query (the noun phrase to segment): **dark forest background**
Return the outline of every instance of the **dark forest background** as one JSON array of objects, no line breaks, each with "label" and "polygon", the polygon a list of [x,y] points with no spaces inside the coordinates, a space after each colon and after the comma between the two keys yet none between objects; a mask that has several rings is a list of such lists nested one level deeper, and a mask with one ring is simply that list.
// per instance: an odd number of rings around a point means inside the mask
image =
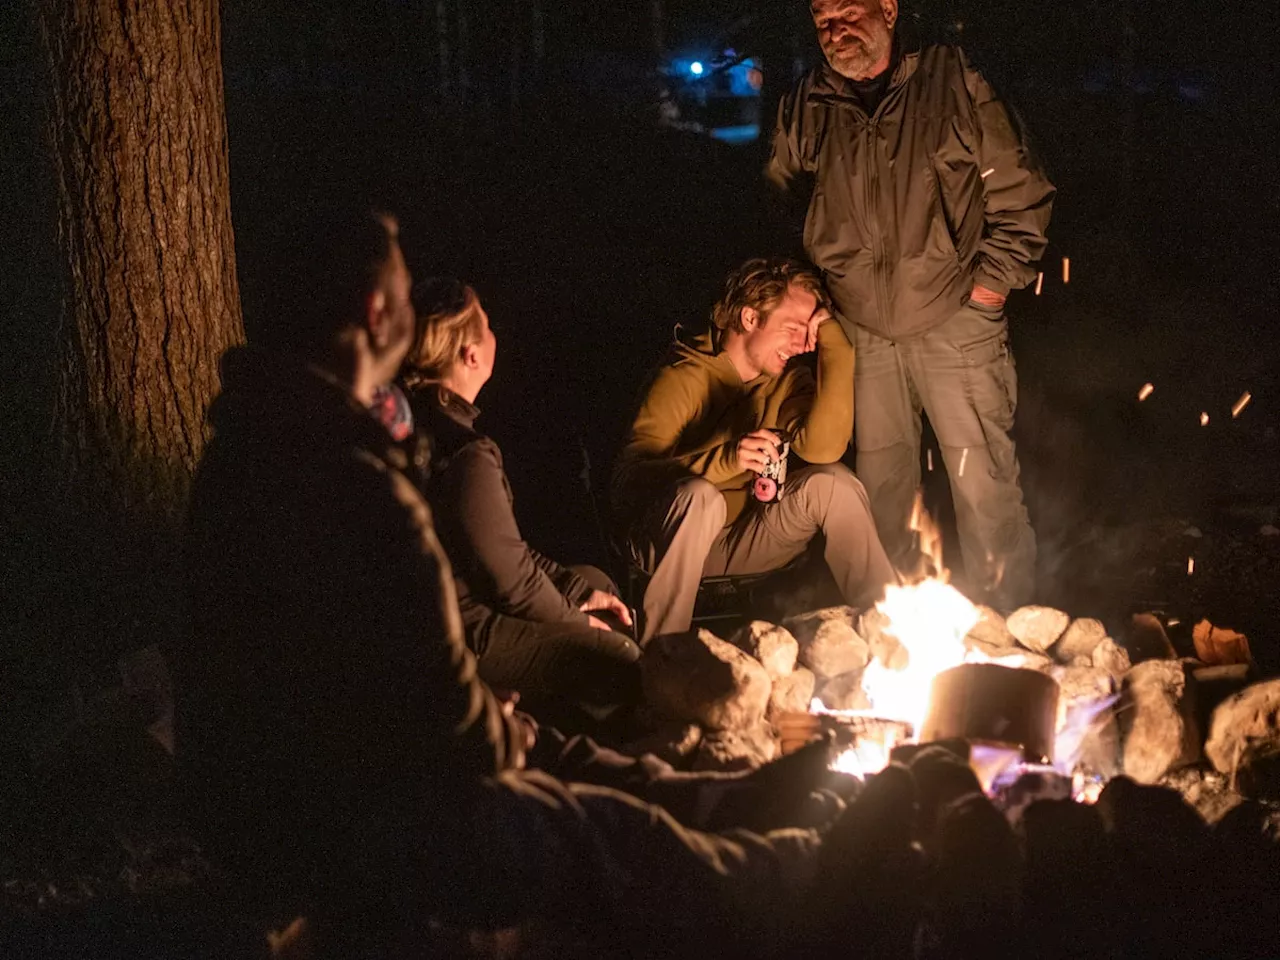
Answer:
[{"label": "dark forest background", "polygon": [[[746,256],[782,250],[788,235],[769,220],[759,174],[765,143],[733,146],[658,124],[662,58],[676,50],[728,47],[759,58],[765,73],[765,118],[786,81],[818,56],[804,2],[705,0],[443,0],[439,2],[223,0],[222,15],[232,206],[246,328],[252,338],[263,290],[290,281],[267,271],[279,205],[325,190],[379,197],[399,212],[416,274],[456,274],[477,286],[500,338],[498,373],[481,398],[485,425],[503,445],[528,539],[561,559],[607,561],[589,491],[600,492],[638,385],[676,323],[701,323],[726,270]],[[920,0],[903,8],[925,34],[960,41],[1027,123],[1059,189],[1042,297],[1019,292],[1009,306],[1022,379],[1021,424],[1028,497],[1041,536],[1044,595],[1081,615],[1178,602],[1244,623],[1274,623],[1275,591],[1234,571],[1202,584],[1170,580],[1180,548],[1154,558],[1142,552],[1195,524],[1225,529],[1223,544],[1275,518],[1280,339],[1277,333],[1280,193],[1276,4],[1263,0],[1216,4],[1186,0]],[[54,179],[42,132],[43,60],[26,4],[8,2],[0,13],[0,312],[4,329],[0,363],[0,647],[5,678],[28,691],[109,676],[118,653],[60,619],[59,559],[45,528],[40,459],[48,442],[62,281],[56,256]],[[1248,388],[1253,408],[1235,422],[1226,410]],[[1139,407],[1133,398],[1144,381],[1158,384],[1153,400]],[[1071,285],[1060,283],[1061,257],[1071,257]],[[1199,428],[1198,411],[1213,410],[1212,430]]]}]

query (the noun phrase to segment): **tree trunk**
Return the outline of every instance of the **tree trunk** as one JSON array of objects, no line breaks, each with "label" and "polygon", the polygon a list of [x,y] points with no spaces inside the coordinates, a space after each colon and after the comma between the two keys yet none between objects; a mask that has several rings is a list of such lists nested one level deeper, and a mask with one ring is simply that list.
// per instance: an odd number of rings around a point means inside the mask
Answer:
[{"label": "tree trunk", "polygon": [[204,414],[219,385],[217,360],[227,347],[244,339],[233,250],[218,0],[36,0],[51,80],[48,121],[59,196],[59,244],[67,279],[63,321],[59,333],[59,385],[55,415],[56,480],[69,568],[64,572],[71,623],[101,654],[156,642],[180,623],[179,523],[192,474],[208,435]]}]

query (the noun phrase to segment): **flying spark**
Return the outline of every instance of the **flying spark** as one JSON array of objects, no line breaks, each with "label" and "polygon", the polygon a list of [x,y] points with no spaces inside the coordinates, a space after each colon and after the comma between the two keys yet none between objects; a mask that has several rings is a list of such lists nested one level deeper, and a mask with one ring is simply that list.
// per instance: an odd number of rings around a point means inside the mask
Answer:
[{"label": "flying spark", "polygon": [[1140,402],[1145,400],[1153,393],[1155,388],[1152,383],[1148,382],[1141,388],[1138,394],[1138,399]]},{"label": "flying spark", "polygon": [[927,451],[927,468],[929,472],[932,472],[934,468],[933,461],[933,455],[932,450],[930,447]]},{"label": "flying spark", "polygon": [[1188,557],[1187,566],[1187,575],[1189,576],[1194,573],[1194,568],[1195,564],[1194,557]]},{"label": "flying spark", "polygon": [[1044,276],[1043,272],[1039,272],[1037,275],[1037,279],[1034,293],[1037,296],[1041,295]]},{"label": "flying spark", "polygon": [[981,178],[985,180],[989,176],[995,171],[995,167],[989,168],[981,173]]},{"label": "flying spark", "polygon": [[958,470],[958,476],[963,478],[968,452],[968,448],[963,448]]},{"label": "flying spark", "polygon": [[1070,261],[1068,257],[1063,257],[1062,262],[1063,283],[1066,284],[1070,282]]},{"label": "flying spark", "polygon": [[1245,391],[1232,407],[1232,417],[1236,418],[1248,404],[1251,400],[1251,392]]},{"label": "flying spark", "polygon": [[1200,424],[1202,427],[1208,425],[1209,421],[1209,415],[1205,412],[1201,412],[1200,417]]}]

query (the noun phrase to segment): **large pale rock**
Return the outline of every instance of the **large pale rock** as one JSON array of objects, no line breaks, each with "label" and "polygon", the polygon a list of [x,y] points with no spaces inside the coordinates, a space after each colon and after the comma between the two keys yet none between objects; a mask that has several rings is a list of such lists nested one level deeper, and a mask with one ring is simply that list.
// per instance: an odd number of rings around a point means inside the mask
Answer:
[{"label": "large pale rock", "polygon": [[[822,620],[815,626],[808,638],[800,640],[799,661],[821,678],[830,678],[862,669],[868,661],[870,655],[868,643],[857,633],[851,615],[835,615]],[[832,608],[836,610],[851,612],[851,608]]]},{"label": "large pale rock", "polygon": [[832,620],[844,622],[852,626],[857,624],[859,616],[858,611],[852,607],[840,605],[815,610],[792,617],[784,621],[785,625],[797,639],[802,648],[811,640],[818,629],[824,624]]},{"label": "large pale rock", "polygon": [[870,708],[871,704],[861,685],[863,671],[857,670],[828,680],[818,689],[818,695],[826,708],[834,710],[862,710]]},{"label": "large pale rock", "polygon": [[1016,664],[1011,659],[1007,661],[1008,665],[1043,673],[1051,674],[1060,667],[1048,656],[1031,652],[1019,647],[1014,651],[1010,651],[1004,655],[1011,658],[1016,656],[1020,658]]},{"label": "large pale rock", "polygon": [[1128,652],[1113,639],[1105,636],[1102,641],[1094,648],[1091,659],[1094,667],[1107,671],[1117,682],[1130,670],[1132,666]]},{"label": "large pale rock", "polygon": [[994,658],[1007,656],[1019,649],[1017,639],[1008,630],[1005,618],[990,606],[978,605],[979,618],[964,639],[966,648]]},{"label": "large pale rock", "polygon": [[1114,693],[1115,685],[1110,674],[1103,670],[1090,666],[1084,667],[1054,665],[1042,672],[1048,672],[1059,684],[1059,701],[1061,706],[1074,707],[1080,704],[1088,704]]},{"label": "large pale rock", "polygon": [[771,680],[761,664],[738,648],[704,629],[695,632],[657,637],[647,646],[640,662],[644,695],[656,713],[668,719],[692,722],[710,730],[739,729],[755,726],[763,719],[771,688]]},{"label": "large pale rock", "polygon": [[1155,784],[1172,770],[1195,762],[1200,756],[1200,734],[1195,712],[1194,681],[1186,664],[1182,661],[1154,659],[1136,665],[1125,676],[1122,701],[1117,711],[1124,735],[1123,766],[1125,774],[1140,783]]},{"label": "large pale rock", "polygon": [[1161,780],[1160,785],[1176,790],[1202,817],[1208,824],[1213,825],[1246,799],[1232,789],[1227,777],[1202,763],[1172,771]]},{"label": "large pale rock", "polygon": [[713,731],[705,734],[692,767],[693,771],[730,771],[754,769],[773,760],[778,754],[779,746],[771,727],[766,723],[762,722],[738,729]]},{"label": "large pale rock", "polygon": [[1120,771],[1120,737],[1112,706],[1116,685],[1109,673],[1091,666],[1059,666],[1051,662],[1051,666],[1043,670],[1059,683],[1058,734],[1055,745],[1055,762],[1073,765],[1078,762],[1089,772],[1108,778]]},{"label": "large pale rock", "polygon": [[1216,769],[1232,778],[1237,789],[1247,796],[1269,799],[1280,799],[1280,678],[1251,685],[1224,700],[1213,712],[1205,753]]},{"label": "large pale rock", "polygon": [[743,627],[730,638],[730,642],[761,663],[773,681],[788,675],[794,670],[799,650],[799,644],[791,632],[784,627],[761,620],[755,620]]},{"label": "large pale rock", "polygon": [[1069,664],[1080,658],[1090,661],[1095,650],[1107,635],[1105,626],[1098,620],[1090,618],[1081,618],[1072,621],[1052,649],[1052,654],[1059,663]]},{"label": "large pale rock", "polygon": [[767,717],[771,719],[783,713],[807,712],[815,692],[816,678],[812,671],[804,667],[798,667],[789,674],[778,678],[774,681],[767,709]]},{"label": "large pale rock", "polygon": [[1066,613],[1049,607],[1039,606],[1025,606],[1016,610],[1007,618],[1006,627],[1022,646],[1039,653],[1046,653],[1063,634],[1067,628],[1070,618]]}]

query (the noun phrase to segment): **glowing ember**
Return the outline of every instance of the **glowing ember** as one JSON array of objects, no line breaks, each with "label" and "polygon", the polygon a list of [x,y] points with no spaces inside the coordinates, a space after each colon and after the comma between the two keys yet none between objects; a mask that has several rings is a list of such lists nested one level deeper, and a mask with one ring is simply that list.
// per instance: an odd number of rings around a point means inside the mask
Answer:
[{"label": "glowing ember", "polygon": [[1232,407],[1232,417],[1236,419],[1251,400],[1251,392],[1245,391]]},{"label": "glowing ember", "polygon": [[1040,296],[1042,291],[1044,274],[1040,271],[1037,275],[1037,279],[1034,293],[1036,296]]},{"label": "glowing ember", "polygon": [[933,461],[933,455],[932,448],[927,449],[927,468],[929,472],[932,472],[934,468]]},{"label": "glowing ember", "polygon": [[1063,257],[1062,264],[1063,283],[1066,284],[1070,282],[1070,261],[1068,257]]},{"label": "glowing ember", "polygon": [[1138,399],[1140,402],[1145,400],[1153,393],[1155,388],[1152,383],[1148,382],[1141,388],[1138,394]]},{"label": "glowing ember", "polygon": [[1208,425],[1209,421],[1209,415],[1205,412],[1201,412],[1200,417],[1200,424],[1202,427]]},{"label": "glowing ember", "polygon": [[1188,557],[1187,566],[1187,575],[1189,576],[1194,573],[1194,568],[1195,564],[1194,557]]}]

